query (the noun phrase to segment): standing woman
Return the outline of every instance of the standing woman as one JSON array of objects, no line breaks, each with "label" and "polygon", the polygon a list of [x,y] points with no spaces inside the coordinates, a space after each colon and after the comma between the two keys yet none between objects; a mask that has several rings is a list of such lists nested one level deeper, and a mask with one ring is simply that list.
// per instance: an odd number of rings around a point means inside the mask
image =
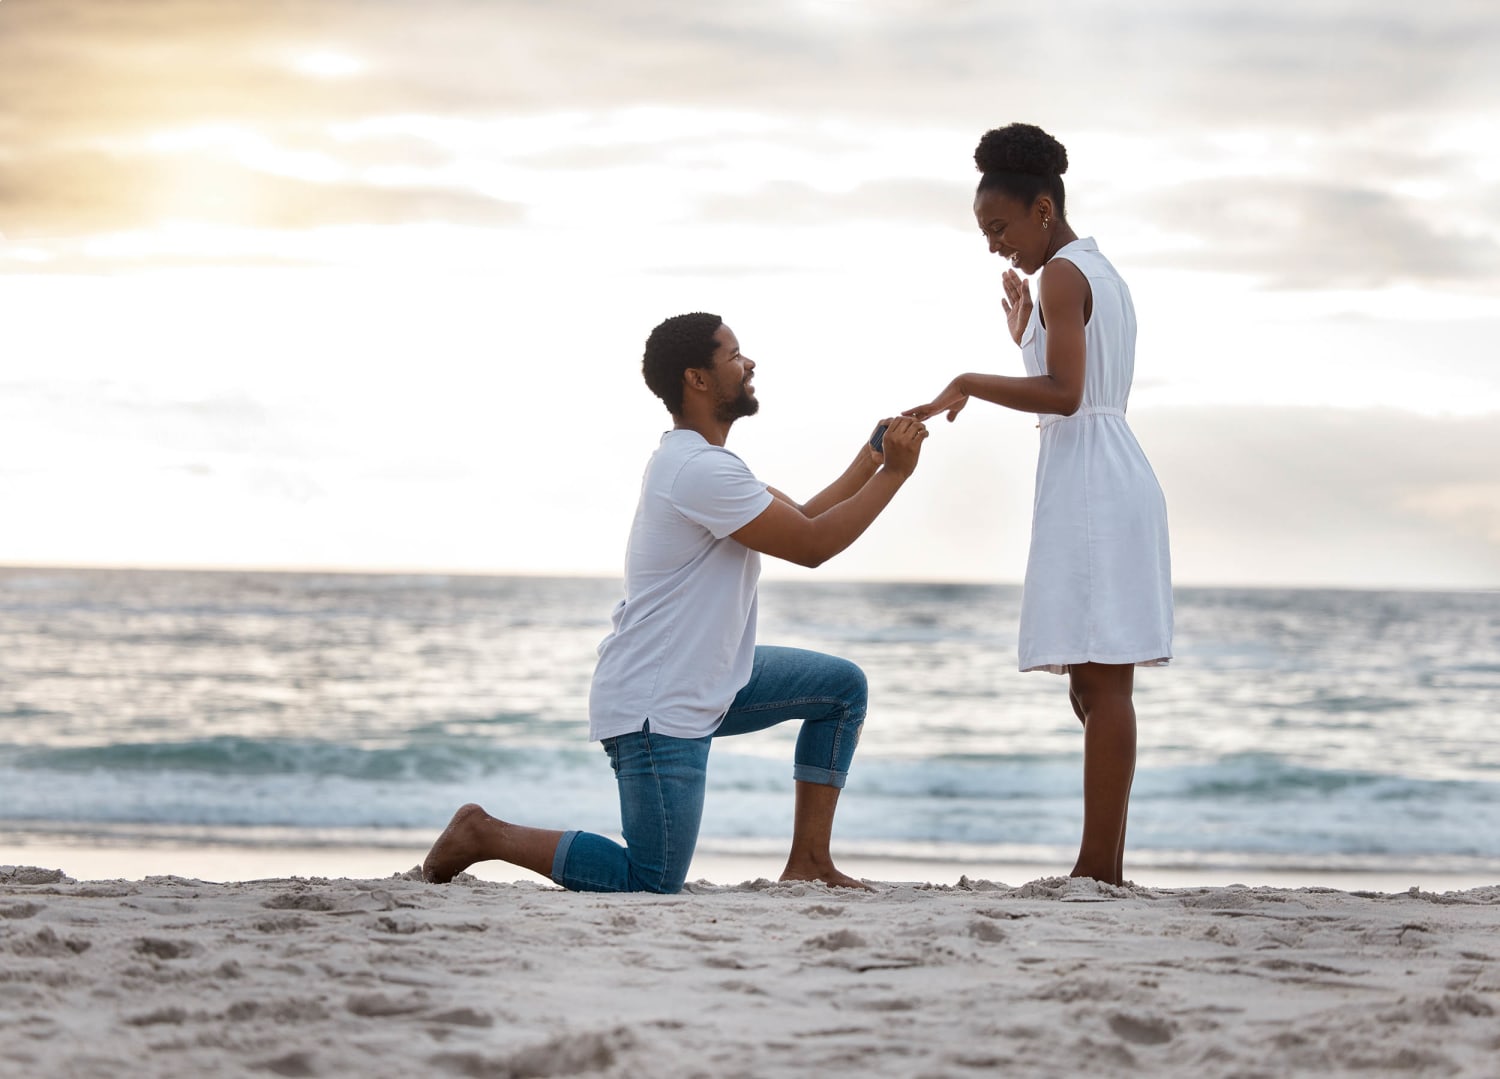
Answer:
[{"label": "standing woman", "polygon": [[[1041,429],[1031,545],[1023,592],[1019,639],[1020,670],[1067,674],[1071,706],[1084,727],[1084,820],[1080,853],[1071,874],[1121,884],[1127,815],[1136,754],[1136,724],[1132,698],[1134,667],[1165,665],[1171,657],[1172,605],[1165,497],[1124,415],[1133,376],[1136,318],[1128,287],[1091,238],[1079,238],[1065,217],[1066,150],[1056,139],[1032,124],[1013,124],[985,133],[974,155],[981,174],[973,209],[990,250],[1008,261],[1002,302],[1011,335],[1022,350],[1027,375],[959,374],[933,401],[906,412],[922,421],[944,410],[952,422],[971,397],[1039,416]],[[1019,271],[1040,275],[1036,305]]]}]

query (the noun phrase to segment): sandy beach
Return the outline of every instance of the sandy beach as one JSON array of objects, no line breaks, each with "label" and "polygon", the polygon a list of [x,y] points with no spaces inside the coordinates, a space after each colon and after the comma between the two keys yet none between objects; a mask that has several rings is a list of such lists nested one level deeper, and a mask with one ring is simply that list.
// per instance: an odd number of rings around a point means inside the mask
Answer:
[{"label": "sandy beach", "polygon": [[1257,887],[1117,888],[1053,877],[1015,886],[961,877],[957,884],[885,883],[866,894],[757,880],[727,886],[699,880],[680,896],[571,894],[542,883],[460,878],[449,886],[428,885],[408,874],[379,879],[284,878],[220,884],[172,876],[80,882],[53,868],[0,866],[0,1074],[379,1076],[799,1076],[836,1072],[899,1077],[1038,1073],[1224,1076],[1389,1075],[1493,1076],[1500,1042],[1500,885],[1443,893]]}]

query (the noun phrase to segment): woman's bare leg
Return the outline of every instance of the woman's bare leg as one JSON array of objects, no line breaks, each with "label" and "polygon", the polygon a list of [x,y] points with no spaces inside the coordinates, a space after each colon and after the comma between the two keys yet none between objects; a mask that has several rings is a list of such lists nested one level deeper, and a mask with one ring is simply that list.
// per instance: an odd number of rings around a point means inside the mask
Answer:
[{"label": "woman's bare leg", "polygon": [[511,824],[488,815],[479,805],[470,803],[460,807],[426,856],[422,868],[424,879],[434,883],[446,883],[474,863],[486,860],[502,860],[550,878],[557,846],[564,832],[533,828]]},{"label": "woman's bare leg", "polygon": [[1071,876],[1084,876],[1117,885],[1123,882],[1123,852],[1129,801],[1136,756],[1136,719],[1132,699],[1134,666],[1089,663],[1070,666],[1070,695],[1083,714],[1085,739],[1084,754],[1084,823],[1079,855]]},{"label": "woman's bare leg", "polygon": [[830,785],[796,781],[795,788],[794,831],[790,854],[780,880],[817,880],[834,887],[846,887],[870,890],[868,885],[841,872],[834,865],[830,854],[831,831],[840,789]]}]

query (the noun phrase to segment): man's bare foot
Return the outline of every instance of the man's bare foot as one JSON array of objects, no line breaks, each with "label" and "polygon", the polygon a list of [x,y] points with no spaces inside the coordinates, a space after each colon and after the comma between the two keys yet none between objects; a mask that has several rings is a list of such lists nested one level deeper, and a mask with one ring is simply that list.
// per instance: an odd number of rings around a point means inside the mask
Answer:
[{"label": "man's bare foot", "polygon": [[780,882],[797,881],[819,881],[829,886],[874,891],[871,886],[840,871],[829,861],[818,863],[807,861],[789,861],[780,878]]},{"label": "man's bare foot", "polygon": [[433,883],[448,883],[458,874],[476,862],[494,856],[487,852],[485,831],[502,823],[487,814],[479,805],[471,803],[462,806],[457,810],[446,828],[433,845],[423,862],[422,869],[424,880]]}]

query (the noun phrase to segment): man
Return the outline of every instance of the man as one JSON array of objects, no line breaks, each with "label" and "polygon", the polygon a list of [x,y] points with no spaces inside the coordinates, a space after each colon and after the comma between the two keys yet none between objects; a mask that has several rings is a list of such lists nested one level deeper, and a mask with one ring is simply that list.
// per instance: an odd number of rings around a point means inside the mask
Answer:
[{"label": "man", "polygon": [[865,715],[867,685],[860,669],[846,660],[800,649],[755,646],[760,553],[814,568],[851,545],[882,511],[917,466],[924,425],[906,416],[888,420],[881,451],[868,444],[835,482],[803,506],[758,480],[724,444],[733,422],[757,411],[752,362],[719,316],[696,312],[668,319],[653,329],[646,346],[642,373],[675,420],[647,467],[626,554],[625,596],[612,615],[613,629],[601,644],[590,696],[590,738],[602,741],[618,780],[625,847],[595,834],[534,828],[498,820],[473,803],[460,808],[423,862],[424,878],[443,883],[478,860],[500,859],[532,870],[571,890],[678,892],[686,879],[701,819],[709,748],[713,739],[761,730],[788,719],[804,721],[796,746],[794,834],[782,880],[819,880],[833,886],[864,887],[835,868],[829,848],[834,813]]}]

